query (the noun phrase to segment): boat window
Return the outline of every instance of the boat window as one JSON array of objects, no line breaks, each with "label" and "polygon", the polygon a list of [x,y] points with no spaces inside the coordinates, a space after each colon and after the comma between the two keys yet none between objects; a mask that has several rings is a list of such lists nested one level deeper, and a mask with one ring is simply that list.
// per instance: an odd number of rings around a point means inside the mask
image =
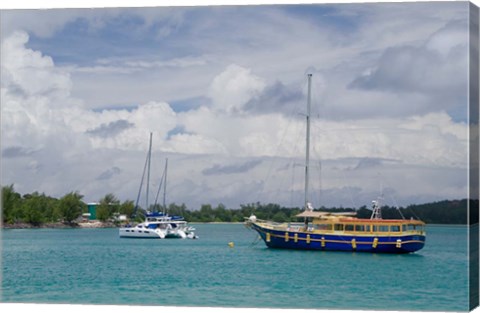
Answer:
[{"label": "boat window", "polygon": [[[410,225],[407,226],[409,231],[415,231],[417,230],[417,226],[419,225],[408,224]],[[421,230],[421,227],[418,227],[418,230]]]},{"label": "boat window", "polygon": [[384,225],[374,225],[373,227],[373,231],[376,232],[388,232],[389,230],[388,231],[388,226]]},{"label": "boat window", "polygon": [[402,230],[403,232],[407,231],[407,225],[402,225]]},{"label": "boat window", "polygon": [[390,227],[391,231],[394,232],[400,232],[400,226],[398,225],[393,225],[391,226]]},{"label": "boat window", "polygon": [[353,231],[354,229],[354,225],[347,224],[346,226],[345,224],[345,231]]},{"label": "boat window", "polygon": [[334,226],[334,230],[337,231],[343,231],[344,229],[344,225],[342,224],[335,224]]},{"label": "boat window", "polygon": [[318,224],[318,229],[321,230],[332,230],[332,225],[330,224]]},{"label": "boat window", "polygon": [[365,230],[365,225],[355,225],[355,231],[364,232]]},{"label": "boat window", "polygon": [[413,227],[409,229],[412,229],[410,230],[418,231],[422,232],[426,230],[425,229],[424,225],[409,225]]}]

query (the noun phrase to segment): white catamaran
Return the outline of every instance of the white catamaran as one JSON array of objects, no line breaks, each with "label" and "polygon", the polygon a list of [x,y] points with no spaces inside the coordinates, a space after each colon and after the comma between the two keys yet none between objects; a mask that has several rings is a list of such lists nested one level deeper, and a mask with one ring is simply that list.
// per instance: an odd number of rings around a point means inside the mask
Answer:
[{"label": "white catamaran", "polygon": [[119,229],[119,236],[123,238],[148,238],[159,239],[170,238],[195,239],[199,237],[194,234],[195,228],[189,226],[182,216],[171,216],[166,213],[166,200],[165,202],[168,161],[166,158],[164,173],[157,193],[157,197],[153,208],[156,208],[158,196],[163,183],[163,212],[152,212],[148,211],[149,205],[148,197],[149,193],[150,167],[152,140],[152,133],[150,133],[150,143],[146,161],[135,208],[134,217],[139,210],[138,208],[138,204],[143,183],[145,176],[145,171],[147,172],[146,201],[145,221],[134,226],[128,225]]}]

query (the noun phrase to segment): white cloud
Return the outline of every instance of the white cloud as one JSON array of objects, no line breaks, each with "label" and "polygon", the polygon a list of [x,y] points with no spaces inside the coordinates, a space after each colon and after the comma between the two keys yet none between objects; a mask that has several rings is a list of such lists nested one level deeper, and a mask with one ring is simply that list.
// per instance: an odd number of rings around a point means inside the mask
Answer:
[{"label": "white cloud", "polygon": [[71,87],[71,82],[68,74],[56,68],[51,57],[44,56],[38,51],[24,48],[29,39],[28,33],[23,32],[17,32],[2,41],[2,54],[1,58],[2,66],[2,85],[7,87],[9,90],[18,92],[27,96],[43,96],[41,95],[60,97],[68,96],[64,93]]},{"label": "white cloud", "polygon": [[411,110],[423,113],[430,111],[433,107],[437,110],[446,110],[456,106],[460,103],[466,103],[468,79],[468,22],[465,18],[459,21],[452,21],[429,36],[427,40],[415,45],[398,44],[385,50],[373,67],[368,70],[367,74],[355,78],[349,86],[366,90],[381,91],[397,95],[400,100],[406,100],[406,96],[415,95],[426,96],[429,101],[424,101],[420,107],[416,102],[404,104]]},{"label": "white cloud", "polygon": [[215,77],[210,87],[208,95],[212,98],[214,106],[216,109],[230,113],[239,113],[242,111],[242,107],[254,96],[260,92],[265,86],[265,82],[259,77],[252,74],[250,69],[243,68],[235,64],[231,64],[222,73]]},{"label": "white cloud", "polygon": [[[353,12],[367,21],[358,20],[350,35],[341,31],[341,24],[317,23],[288,15],[286,11],[276,10],[264,13],[260,24],[245,24],[241,34],[242,44],[230,46],[210,32],[218,21],[203,22],[201,14],[191,16],[202,26],[195,29],[205,42],[184,36],[180,26],[190,21],[179,17],[159,26],[159,38],[178,36],[177,44],[188,42],[198,53],[160,58],[138,51],[138,56],[126,57],[115,54],[96,63],[79,65],[65,61],[59,67],[53,57],[29,47],[28,33],[12,32],[2,39],[2,183],[14,183],[21,193],[37,190],[58,196],[76,189],[85,194],[88,201],[97,199],[111,191],[123,199],[136,197],[148,143],[148,132],[154,131],[154,176],[161,172],[165,156],[171,161],[169,200],[195,207],[202,203],[224,203],[234,207],[241,203],[268,201],[300,206],[303,185],[301,167],[286,167],[287,160],[302,164],[304,155],[305,69],[314,67],[314,116],[321,118],[312,126],[313,162],[322,159],[322,179],[315,177],[314,187],[323,189],[325,198],[315,204],[348,205],[352,198],[359,198],[354,205],[363,205],[378,193],[377,173],[381,172],[395,197],[403,203],[448,197],[459,198],[466,196],[465,175],[467,167],[467,125],[450,116],[448,110],[465,105],[454,96],[462,84],[462,68],[465,64],[461,24],[444,22],[453,18],[436,11],[417,32],[410,31],[420,25],[419,12],[400,20],[397,13],[383,10],[359,13],[355,6],[341,6],[337,14]],[[208,100],[195,107],[177,111],[173,100],[203,97]],[[221,33],[230,36],[244,16],[233,10]],[[90,28],[92,32],[108,27],[105,11],[98,14]],[[434,68],[434,61],[439,62],[434,77],[429,82],[418,80],[418,69],[429,70]],[[66,15],[38,34],[53,36],[62,23],[73,19]],[[374,87],[349,89],[347,85],[360,75]],[[401,78],[388,70],[388,64],[393,61],[406,72]],[[150,15],[147,26],[139,27],[138,32],[155,26],[159,20]],[[398,89],[385,85],[387,81],[404,84]],[[433,91],[449,94],[440,101]],[[386,80],[374,80],[382,73]],[[457,82],[455,86],[447,82],[453,78]],[[381,34],[383,25],[389,35]],[[117,104],[129,108],[114,109]],[[222,9],[214,12],[222,17]],[[258,15],[250,16],[253,23]],[[115,17],[119,11],[108,13]]]}]

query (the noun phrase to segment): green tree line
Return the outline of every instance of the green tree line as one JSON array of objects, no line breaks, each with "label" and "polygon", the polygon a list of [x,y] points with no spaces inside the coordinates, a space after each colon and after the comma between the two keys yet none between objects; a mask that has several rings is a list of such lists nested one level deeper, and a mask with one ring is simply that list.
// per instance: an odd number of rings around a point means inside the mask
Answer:
[{"label": "green tree line", "polygon": [[[88,212],[87,204],[82,200],[84,196],[76,192],[70,192],[59,199],[48,196],[43,193],[34,192],[30,194],[24,194],[23,196],[15,191],[13,185],[3,186],[1,195],[2,201],[2,220],[4,224],[10,224],[25,223],[37,226],[48,223],[61,223],[69,225],[74,225],[81,215]],[[101,221],[105,222],[110,220],[117,214],[133,215],[134,205],[133,201],[126,201],[122,203],[112,194],[108,194],[100,200],[97,209],[97,218]]]},{"label": "green tree line", "polygon": [[[2,187],[2,213],[3,222],[8,224],[27,223],[36,226],[46,223],[58,223],[73,224],[82,214],[88,212],[87,205],[83,200],[83,196],[77,192],[71,192],[58,199],[36,192],[29,194],[21,195],[14,190],[14,185]],[[166,208],[150,206],[149,211],[165,211],[170,215],[180,215],[190,222],[243,222],[245,217],[255,214],[258,219],[272,220],[278,222],[286,222],[297,221],[296,215],[304,210],[298,207],[292,208],[283,207],[277,204],[263,204],[258,202],[249,204],[243,204],[238,208],[228,208],[221,203],[214,207],[209,204],[203,204],[198,210],[189,210],[184,203],[180,205],[173,203]],[[468,200],[463,200],[447,200],[398,208],[387,206],[382,206],[382,217],[388,219],[412,218],[419,219],[432,224],[468,224],[468,214],[470,214],[470,222],[478,223],[479,200],[470,200],[470,213],[468,210]],[[135,210],[134,202],[130,200],[122,202],[113,194],[108,194],[99,200],[96,210],[97,219],[103,222],[116,221],[115,217],[121,214],[141,221],[145,212],[142,208]],[[365,206],[358,208],[330,208],[320,207],[320,211],[335,212],[343,212],[356,211],[357,217],[362,218],[370,218],[372,211]]]}]

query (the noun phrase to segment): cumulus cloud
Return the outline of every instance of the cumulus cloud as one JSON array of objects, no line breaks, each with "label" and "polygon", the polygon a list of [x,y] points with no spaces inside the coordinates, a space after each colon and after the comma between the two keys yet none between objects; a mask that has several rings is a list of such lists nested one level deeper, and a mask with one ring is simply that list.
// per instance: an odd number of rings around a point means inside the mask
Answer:
[{"label": "cumulus cloud", "polygon": [[37,96],[64,97],[69,95],[67,93],[71,86],[71,82],[68,73],[62,71],[55,67],[54,63],[51,57],[42,55],[40,52],[24,48],[29,39],[28,33],[18,31],[2,41],[2,86],[22,96]]},{"label": "cumulus cloud", "polygon": [[[105,171],[99,176],[97,166],[108,166],[120,150],[133,150],[142,155],[148,145],[148,133],[153,130],[156,134],[157,143],[165,139],[169,130],[175,127],[175,114],[168,104],[160,102],[151,102],[138,106],[133,110],[105,110],[96,112],[85,108],[82,101],[71,97],[70,92],[72,84],[68,73],[58,68],[50,57],[26,47],[28,36],[25,32],[17,32],[2,41],[1,85],[2,101],[2,166],[3,172],[2,181],[13,182],[20,187],[32,190],[43,190],[57,196],[72,190],[90,190],[88,182],[97,179],[103,180],[126,173],[132,165],[124,164]],[[20,176],[29,178],[29,182],[17,182]],[[139,157],[134,154],[131,159]],[[100,187],[95,193],[105,187]],[[160,149],[158,144],[155,149]]]},{"label": "cumulus cloud", "polygon": [[389,48],[382,54],[376,66],[370,69],[363,75],[353,80],[350,85],[351,88],[360,88],[368,90],[385,90],[396,94],[401,93],[414,93],[427,94],[432,100],[430,104],[445,109],[465,102],[467,91],[468,73],[467,69],[468,65],[468,25],[466,20],[450,22],[430,36],[428,40],[420,45],[402,45]]},{"label": "cumulus cloud", "polygon": [[209,94],[213,101],[214,107],[218,110],[224,111],[230,113],[240,113],[243,107],[250,99],[261,91],[265,86],[263,79],[251,73],[251,70],[242,67],[235,64],[231,64],[220,74],[215,77],[210,87]]},{"label": "cumulus cloud", "polygon": [[350,123],[322,121],[314,124],[314,143],[315,149],[323,158],[332,159],[344,157],[370,157],[400,160],[409,164],[413,164],[467,167],[468,129],[464,123],[454,122],[448,114],[443,112],[411,117],[407,119],[400,118],[377,120],[368,120],[350,121]]},{"label": "cumulus cloud", "polygon": [[254,96],[245,104],[244,109],[247,111],[252,111],[260,113],[283,112],[291,113],[294,108],[298,106],[298,102],[304,99],[304,94],[300,88],[292,86],[288,86],[277,80],[274,84],[266,86],[262,91],[262,92]]}]

